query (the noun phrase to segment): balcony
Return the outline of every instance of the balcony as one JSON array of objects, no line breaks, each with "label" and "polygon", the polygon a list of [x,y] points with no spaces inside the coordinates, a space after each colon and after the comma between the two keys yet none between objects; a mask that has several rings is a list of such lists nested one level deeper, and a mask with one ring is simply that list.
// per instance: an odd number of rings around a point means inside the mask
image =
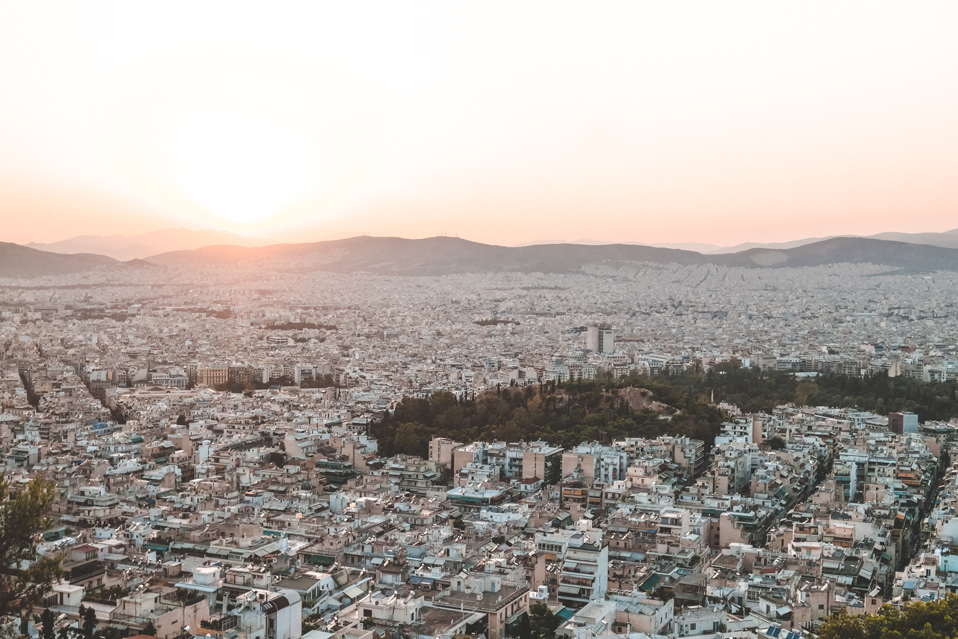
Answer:
[{"label": "balcony", "polygon": [[560,584],[567,587],[590,591],[593,590],[593,580],[590,578],[581,578],[563,574],[560,579]]},{"label": "balcony", "polygon": [[106,571],[105,565],[102,561],[96,560],[92,560],[68,568],[65,567],[64,573],[71,584],[75,584],[105,575]]},{"label": "balcony", "polygon": [[223,615],[222,614],[206,619],[200,620],[200,627],[221,632],[233,629],[238,625],[239,617],[232,615]]},{"label": "balcony", "polygon": [[576,577],[586,579],[593,579],[596,573],[597,566],[594,563],[571,561],[566,560],[563,564],[561,573],[565,576]]}]

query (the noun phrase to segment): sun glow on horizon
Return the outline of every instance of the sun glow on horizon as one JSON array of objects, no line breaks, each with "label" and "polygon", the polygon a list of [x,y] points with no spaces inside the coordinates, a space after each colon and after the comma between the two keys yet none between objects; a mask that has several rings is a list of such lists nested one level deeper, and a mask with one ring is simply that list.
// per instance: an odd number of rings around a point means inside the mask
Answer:
[{"label": "sun glow on horizon", "polygon": [[281,214],[284,210],[325,187],[322,177],[328,173],[328,167],[317,155],[315,147],[260,120],[232,117],[195,117],[179,126],[163,143],[163,180],[183,197],[230,226],[242,228],[263,223]]},{"label": "sun glow on horizon", "polygon": [[183,3],[182,11],[169,11],[169,3],[106,1],[99,3],[5,3],[0,13],[0,82],[0,202],[6,209],[2,240],[51,241],[81,234],[146,231],[173,226],[207,227],[292,240],[372,233],[422,238],[443,230],[498,245],[554,239],[733,245],[744,241],[787,241],[802,237],[954,228],[958,201],[953,177],[958,169],[958,91],[946,79],[958,77],[957,3],[854,3],[744,3],[731,6],[702,1],[687,5],[615,1],[600,7],[537,1],[517,4],[395,3],[285,3],[267,8],[249,3]]}]

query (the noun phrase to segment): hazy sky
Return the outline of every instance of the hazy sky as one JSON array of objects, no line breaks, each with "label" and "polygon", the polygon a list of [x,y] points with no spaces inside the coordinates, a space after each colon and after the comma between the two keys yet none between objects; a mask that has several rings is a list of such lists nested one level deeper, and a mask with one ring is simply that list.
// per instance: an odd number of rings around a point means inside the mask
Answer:
[{"label": "hazy sky", "polygon": [[0,8],[0,241],[53,241],[84,233],[133,233],[168,227],[217,228],[287,240],[316,240],[360,234],[424,237],[442,233],[502,244],[575,239],[729,244],[887,231],[939,231],[958,227],[958,2],[943,2],[487,2],[71,2],[9,1]]}]

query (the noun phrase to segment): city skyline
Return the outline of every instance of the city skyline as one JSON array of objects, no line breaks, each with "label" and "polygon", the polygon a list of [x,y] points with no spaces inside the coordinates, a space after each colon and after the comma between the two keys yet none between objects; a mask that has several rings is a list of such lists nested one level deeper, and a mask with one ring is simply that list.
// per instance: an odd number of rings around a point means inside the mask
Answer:
[{"label": "city skyline", "polygon": [[670,3],[400,3],[52,2],[0,4],[0,499],[0,639],[952,639],[958,635],[958,412],[958,119],[958,3]]},{"label": "city skyline", "polygon": [[948,31],[958,9],[949,4],[808,5],[663,6],[616,4],[586,11],[569,4],[525,4],[483,8],[425,3],[403,7],[376,3],[339,7],[291,4],[264,14],[247,5],[180,6],[190,19],[166,5],[103,3],[92,6],[30,3],[0,9],[1,79],[8,91],[0,110],[0,195],[5,221],[4,242],[53,242],[84,234],[134,234],[172,227],[210,228],[281,241],[312,241],[362,235],[425,237],[444,234],[504,245],[587,239],[648,244],[782,242],[809,237],[952,230],[958,195],[950,178],[958,167],[958,130],[951,115],[957,106],[958,46]]}]

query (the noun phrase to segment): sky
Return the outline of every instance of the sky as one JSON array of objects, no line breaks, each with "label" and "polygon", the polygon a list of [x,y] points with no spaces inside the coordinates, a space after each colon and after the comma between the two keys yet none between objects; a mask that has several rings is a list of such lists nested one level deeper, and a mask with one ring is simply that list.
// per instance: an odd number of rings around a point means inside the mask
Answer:
[{"label": "sky", "polygon": [[423,237],[446,234],[499,245],[582,239],[648,243],[778,241],[842,234],[942,231],[958,227],[958,2],[447,2],[144,2],[1,2],[0,19],[0,241],[51,242],[82,234],[127,234],[172,227],[211,228],[284,241],[314,241],[362,234]]}]

